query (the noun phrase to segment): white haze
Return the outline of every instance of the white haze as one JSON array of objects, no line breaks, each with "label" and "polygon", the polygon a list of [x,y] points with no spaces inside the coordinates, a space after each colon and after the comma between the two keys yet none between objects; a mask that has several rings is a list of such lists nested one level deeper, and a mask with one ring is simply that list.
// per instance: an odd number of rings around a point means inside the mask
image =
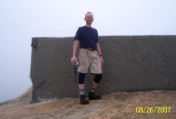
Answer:
[{"label": "white haze", "polygon": [[63,37],[74,36],[76,31],[78,27],[85,24],[83,19],[86,12],[91,10],[94,14],[95,21],[94,19],[93,27],[95,27],[98,29],[99,35],[167,35],[176,35],[176,1],[174,0],[1,0],[0,3],[0,102],[15,98],[25,92],[28,88],[32,86],[30,75],[31,51],[31,37]]}]

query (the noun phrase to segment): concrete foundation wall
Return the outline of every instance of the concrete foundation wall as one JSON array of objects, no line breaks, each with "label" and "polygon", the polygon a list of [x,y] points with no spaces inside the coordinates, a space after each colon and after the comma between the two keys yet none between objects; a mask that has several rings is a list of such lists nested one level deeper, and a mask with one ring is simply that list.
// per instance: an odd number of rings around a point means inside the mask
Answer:
[{"label": "concrete foundation wall", "polygon": [[[106,36],[98,38],[101,45],[103,57],[105,62],[103,66],[103,78],[100,84],[97,89],[97,92],[102,95],[120,91],[129,91],[152,90],[159,90],[176,89],[176,36]],[[36,48],[32,48],[31,71],[31,78],[33,85],[33,102],[43,100],[41,99],[55,98],[78,97],[78,89],[77,84],[74,80],[74,70],[73,66],[70,62],[70,58],[72,57],[72,52],[73,38],[33,38],[33,46],[35,46],[35,42],[36,40]],[[91,79],[94,77],[89,74],[86,77],[86,94],[91,87]]]}]

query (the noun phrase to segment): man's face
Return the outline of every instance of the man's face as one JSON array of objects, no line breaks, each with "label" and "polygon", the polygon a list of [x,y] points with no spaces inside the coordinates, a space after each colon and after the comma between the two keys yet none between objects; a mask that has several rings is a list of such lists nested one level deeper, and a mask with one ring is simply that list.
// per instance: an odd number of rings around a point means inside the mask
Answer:
[{"label": "man's face", "polygon": [[91,25],[93,21],[94,20],[93,15],[92,13],[88,13],[85,15],[85,19],[84,19],[86,22],[86,24]]}]

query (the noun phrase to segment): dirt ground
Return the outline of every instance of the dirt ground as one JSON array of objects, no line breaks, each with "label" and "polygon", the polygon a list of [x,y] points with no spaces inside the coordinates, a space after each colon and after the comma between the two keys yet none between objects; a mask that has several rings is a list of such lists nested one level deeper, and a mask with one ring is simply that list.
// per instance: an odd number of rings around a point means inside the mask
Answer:
[{"label": "dirt ground", "polygon": [[25,94],[18,98],[10,101],[5,104],[1,104],[0,109],[0,119],[176,119],[176,90],[167,90],[169,91],[163,90],[159,91],[153,90],[155,91],[135,92],[122,92],[114,93],[109,95],[103,96],[103,99],[94,101],[90,101],[90,104],[84,106],[79,104],[79,98],[70,98],[58,100],[53,100],[41,102],[40,103],[30,104],[31,98],[32,96],[30,88]]}]

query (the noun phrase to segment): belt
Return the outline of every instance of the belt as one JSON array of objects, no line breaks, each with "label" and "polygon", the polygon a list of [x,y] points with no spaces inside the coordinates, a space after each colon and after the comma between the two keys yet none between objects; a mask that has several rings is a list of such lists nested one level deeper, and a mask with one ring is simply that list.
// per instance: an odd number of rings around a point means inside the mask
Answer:
[{"label": "belt", "polygon": [[89,50],[94,51],[97,49],[95,48],[83,48]]}]

